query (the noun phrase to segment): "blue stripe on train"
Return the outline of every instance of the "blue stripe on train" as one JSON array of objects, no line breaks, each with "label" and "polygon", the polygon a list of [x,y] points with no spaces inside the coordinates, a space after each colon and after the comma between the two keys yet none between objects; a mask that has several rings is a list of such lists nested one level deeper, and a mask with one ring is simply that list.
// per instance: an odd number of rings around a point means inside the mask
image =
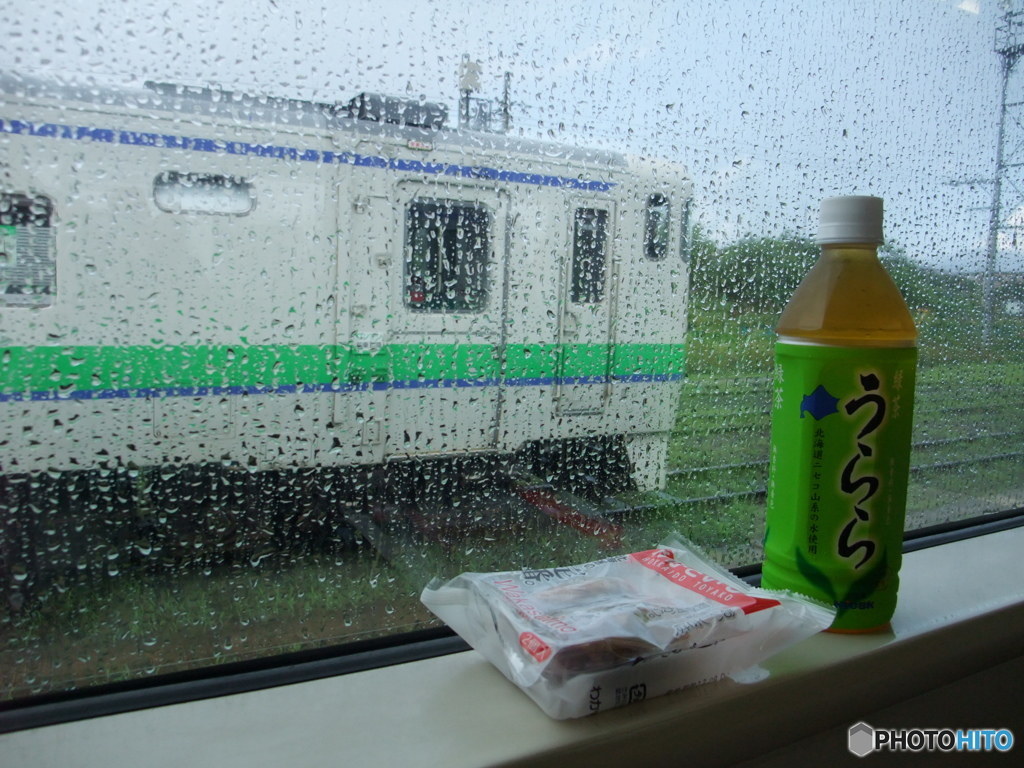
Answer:
[{"label": "blue stripe on train", "polygon": [[539,186],[560,187],[577,190],[606,192],[615,186],[615,182],[582,180],[577,178],[446,163],[435,163],[416,160],[299,148],[282,145],[253,144],[246,142],[166,134],[48,123],[36,124],[25,120],[0,118],[0,133],[146,147],[176,149],[198,152],[264,157],[273,159],[382,168],[423,174],[492,180]]},{"label": "blue stripe on train", "polygon": [[581,377],[529,377],[501,379],[436,379],[378,382],[307,384],[272,386],[219,386],[84,390],[0,393],[0,402],[26,402],[72,400],[97,400],[184,397],[253,396],[283,394],[307,394],[426,389],[469,388],[483,388],[503,385],[507,387],[536,387],[540,386],[651,383],[680,381],[685,377],[682,373],[653,375],[644,374],[610,377],[595,376]]}]

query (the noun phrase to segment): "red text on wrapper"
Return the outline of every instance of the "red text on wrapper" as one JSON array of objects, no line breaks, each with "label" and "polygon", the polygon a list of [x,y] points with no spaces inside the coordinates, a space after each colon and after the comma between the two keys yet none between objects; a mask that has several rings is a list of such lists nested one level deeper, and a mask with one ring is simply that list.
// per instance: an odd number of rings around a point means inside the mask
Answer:
[{"label": "red text on wrapper", "polygon": [[512,604],[517,612],[525,618],[539,623],[553,630],[566,633],[577,631],[575,627],[558,618],[546,615],[530,602],[526,593],[520,585],[508,579],[493,582],[504,598]]},{"label": "red text on wrapper", "polygon": [[552,655],[552,649],[543,640],[536,635],[530,632],[523,632],[519,637],[519,643],[525,650],[539,662],[544,662]]},{"label": "red text on wrapper", "polygon": [[738,589],[700,572],[675,560],[671,551],[657,549],[630,554],[630,559],[660,574],[679,586],[721,604],[740,609],[743,613],[748,614],[780,605],[777,600],[756,597],[742,593]]}]

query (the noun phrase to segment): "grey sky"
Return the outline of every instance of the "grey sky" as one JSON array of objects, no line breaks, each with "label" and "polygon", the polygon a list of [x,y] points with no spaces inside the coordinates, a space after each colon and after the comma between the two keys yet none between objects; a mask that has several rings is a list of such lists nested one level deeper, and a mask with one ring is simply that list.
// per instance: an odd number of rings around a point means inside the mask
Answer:
[{"label": "grey sky", "polygon": [[[512,72],[514,130],[525,135],[680,159],[693,171],[699,222],[723,242],[747,234],[812,233],[821,196],[855,192],[886,197],[888,236],[924,263],[967,269],[981,268],[988,222],[989,187],[952,186],[951,181],[993,176],[999,91],[999,58],[993,51],[993,34],[1000,8],[996,0],[794,0],[775,2],[529,2],[361,0],[334,4],[289,0],[217,3],[197,0],[121,2],[80,6],[52,0],[17,0],[4,14],[5,36],[0,42],[0,66],[23,71],[85,75],[115,81],[152,79],[331,101],[365,90],[421,96],[455,106],[458,63],[465,52],[482,62],[484,96],[500,96],[503,71]],[[1020,266],[1019,254],[1006,254],[1002,266]]]}]

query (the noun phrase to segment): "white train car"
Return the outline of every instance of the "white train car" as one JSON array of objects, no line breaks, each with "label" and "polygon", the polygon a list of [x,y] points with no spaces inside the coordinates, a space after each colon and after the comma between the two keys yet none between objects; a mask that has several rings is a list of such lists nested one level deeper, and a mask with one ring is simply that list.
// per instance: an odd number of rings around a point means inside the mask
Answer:
[{"label": "white train car", "polygon": [[257,471],[289,468],[375,466],[401,459],[476,455],[513,456],[529,448],[615,439],[640,489],[664,483],[666,448],[683,377],[687,317],[689,180],[677,165],[446,127],[444,108],[366,94],[339,106],[157,85],[131,92],[48,84],[7,75],[0,79],[0,465],[4,474],[214,463]]}]

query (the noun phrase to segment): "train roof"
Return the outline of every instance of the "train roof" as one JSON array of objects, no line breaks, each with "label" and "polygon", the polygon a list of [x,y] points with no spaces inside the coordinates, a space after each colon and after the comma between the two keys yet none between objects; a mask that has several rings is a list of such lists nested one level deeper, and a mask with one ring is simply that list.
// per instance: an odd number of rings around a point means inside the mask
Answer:
[{"label": "train roof", "polygon": [[[327,103],[258,95],[212,88],[148,82],[142,87],[122,87],[48,77],[29,76],[3,71],[0,75],[0,93],[10,97],[78,103],[87,106],[222,119],[290,130],[343,131],[372,138],[430,141],[434,146],[542,157],[551,161],[576,162],[624,169],[634,165],[635,160],[615,151],[577,147],[489,132],[447,127],[437,115],[448,110],[436,104],[363,93],[346,102]],[[410,124],[399,118],[394,122],[394,109],[383,119],[382,109],[361,115],[359,106],[368,104],[399,106],[399,112],[421,114],[420,124]]]}]

